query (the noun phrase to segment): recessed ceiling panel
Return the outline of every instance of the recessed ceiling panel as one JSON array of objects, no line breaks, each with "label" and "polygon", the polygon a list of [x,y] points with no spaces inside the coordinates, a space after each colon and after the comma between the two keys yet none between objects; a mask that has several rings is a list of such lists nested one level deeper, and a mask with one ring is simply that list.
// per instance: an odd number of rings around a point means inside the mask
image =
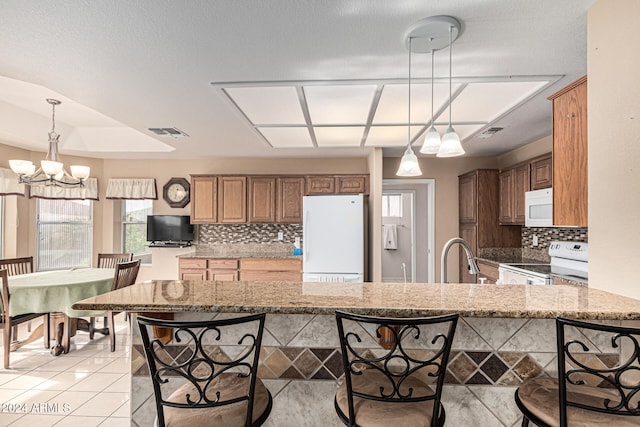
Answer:
[{"label": "recessed ceiling panel", "polygon": [[[408,116],[407,105],[408,107],[408,95],[407,91],[408,85],[404,84],[389,84],[384,86],[373,120],[373,124],[406,124]],[[427,84],[411,84],[411,119],[412,123],[428,123],[431,118],[431,86],[428,82]],[[441,106],[448,102],[448,84],[438,83],[434,83],[434,109],[436,113]],[[455,91],[460,85],[453,85],[451,90]]]},{"label": "recessed ceiling panel", "polygon": [[[489,122],[494,120],[503,114],[516,107],[527,98],[546,85],[548,81],[536,81],[532,82],[500,82],[472,83],[468,84],[459,96],[453,100],[452,111],[452,122],[475,122],[480,121]],[[438,121],[448,121],[448,107],[439,118]]]},{"label": "recessed ceiling panel", "polygon": [[[408,139],[407,130],[407,126],[372,126],[369,131],[365,145],[368,147],[388,147],[403,146],[407,145]],[[411,126],[411,138],[412,140],[423,127],[424,126]]]},{"label": "recessed ceiling panel", "polygon": [[244,87],[226,88],[224,89],[232,100],[254,125],[274,124],[289,125],[305,125],[306,123],[300,104],[296,88],[293,86],[280,86],[278,87]]},{"label": "recessed ceiling panel", "polygon": [[258,129],[260,132],[274,148],[313,148],[313,144],[308,129],[305,127],[262,127]]},{"label": "recessed ceiling panel", "polygon": [[361,143],[364,127],[362,126],[342,126],[340,127],[314,127],[314,134],[315,134],[318,147],[359,147]]},{"label": "recessed ceiling panel", "polygon": [[318,85],[320,86],[304,86],[303,88],[308,106],[312,124],[315,125],[348,124],[359,125],[365,125],[371,108],[371,104],[377,87],[376,85],[349,85],[327,86]]}]

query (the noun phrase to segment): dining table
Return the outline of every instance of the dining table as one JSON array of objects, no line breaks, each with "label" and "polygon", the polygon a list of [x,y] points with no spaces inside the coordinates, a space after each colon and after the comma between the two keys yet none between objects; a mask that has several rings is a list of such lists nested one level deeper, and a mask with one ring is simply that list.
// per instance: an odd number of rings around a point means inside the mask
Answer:
[{"label": "dining table", "polygon": [[[94,316],[96,311],[77,310],[71,309],[72,303],[111,291],[115,270],[108,268],[73,268],[64,270],[44,271],[11,276],[7,279],[11,297],[10,302],[10,312],[14,315],[30,313],[51,313],[56,333],[56,344],[52,349],[52,354],[56,355],[69,352],[69,335],[64,336],[65,333],[69,334],[70,328],[66,326],[76,318]],[[28,338],[12,345],[12,349],[18,348],[43,336],[43,326],[39,325]]]}]

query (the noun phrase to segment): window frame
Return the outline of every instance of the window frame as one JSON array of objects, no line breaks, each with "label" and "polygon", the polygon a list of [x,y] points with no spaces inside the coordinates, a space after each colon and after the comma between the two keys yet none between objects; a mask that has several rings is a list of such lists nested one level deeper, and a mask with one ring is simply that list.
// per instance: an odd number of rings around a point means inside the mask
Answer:
[{"label": "window frame", "polygon": [[[127,221],[127,202],[142,202],[149,203],[149,215],[153,215],[153,200],[145,199],[141,200],[135,199],[121,199],[120,218],[120,225],[121,231],[120,235],[121,245],[121,251],[124,253],[129,251],[126,247],[126,232],[128,224],[145,224],[145,238],[146,236],[146,214],[144,221]],[[152,261],[152,257],[150,249],[140,253],[133,252],[134,259],[141,259],[143,265],[151,265]],[[143,246],[148,248],[148,244]]]}]

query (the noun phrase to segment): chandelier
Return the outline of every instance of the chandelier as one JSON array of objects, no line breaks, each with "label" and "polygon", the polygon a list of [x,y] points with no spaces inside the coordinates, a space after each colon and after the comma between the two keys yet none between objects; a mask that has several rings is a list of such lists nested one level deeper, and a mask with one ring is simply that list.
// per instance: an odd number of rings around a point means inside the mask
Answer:
[{"label": "chandelier", "polygon": [[55,132],[55,109],[56,105],[60,105],[61,101],[54,99],[46,99],[47,102],[52,105],[52,128],[49,134],[49,149],[45,158],[40,162],[40,166],[37,170],[33,162],[28,160],[9,160],[10,168],[19,176],[19,183],[33,186],[38,185],[65,187],[84,187],[84,183],[90,174],[90,167],[79,165],[70,165],[70,173],[66,171],[63,164],[58,158],[58,144],[60,135]]}]

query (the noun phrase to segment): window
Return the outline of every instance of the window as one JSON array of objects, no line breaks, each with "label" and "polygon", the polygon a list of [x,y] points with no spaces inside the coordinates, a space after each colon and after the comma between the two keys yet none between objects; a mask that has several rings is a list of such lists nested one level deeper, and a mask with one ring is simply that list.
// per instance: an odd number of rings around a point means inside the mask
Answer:
[{"label": "window", "polygon": [[37,199],[37,271],[71,268],[91,267],[93,222],[92,217],[92,200],[59,200]]},{"label": "window", "polygon": [[122,251],[126,253],[130,252],[134,254],[134,259],[141,259],[142,264],[151,264],[151,253],[147,245],[146,231],[147,227],[147,215],[152,215],[152,200],[122,200]]},{"label": "window", "polygon": [[382,217],[402,217],[402,194],[383,194],[382,199]]}]

